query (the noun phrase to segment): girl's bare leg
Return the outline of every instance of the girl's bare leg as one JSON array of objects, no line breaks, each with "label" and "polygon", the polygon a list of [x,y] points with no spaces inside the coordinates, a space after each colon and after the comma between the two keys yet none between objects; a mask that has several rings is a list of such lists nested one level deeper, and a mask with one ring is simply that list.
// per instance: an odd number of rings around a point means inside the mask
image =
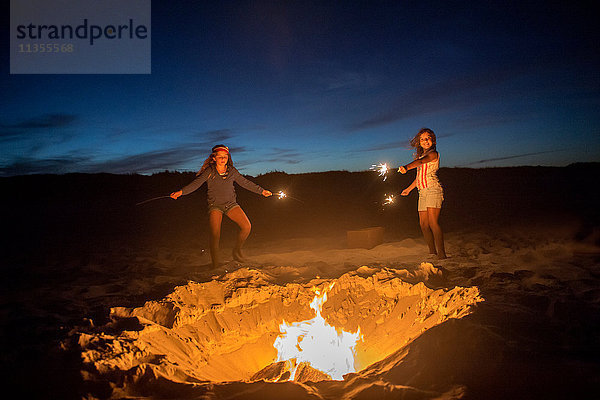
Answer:
[{"label": "girl's bare leg", "polygon": [[220,237],[222,218],[222,212],[213,210],[209,214],[209,220],[210,242],[210,251],[213,267],[219,267],[219,247]]},{"label": "girl's bare leg", "polygon": [[427,208],[428,219],[430,228],[434,238],[435,244],[435,248],[437,248],[437,254],[439,259],[443,259],[447,258],[445,251],[443,232],[441,227],[438,222],[441,208]]},{"label": "girl's bare leg", "polygon": [[241,207],[235,207],[228,212],[227,215],[230,219],[238,225],[240,229],[238,233],[236,244],[232,252],[234,259],[238,261],[244,262],[245,258],[241,250],[244,244],[250,233],[251,229],[251,224],[247,216]]},{"label": "girl's bare leg", "polygon": [[428,211],[419,211],[419,220],[421,229],[425,240],[429,248],[430,254],[437,254],[434,240],[434,236],[430,227],[429,216]]}]

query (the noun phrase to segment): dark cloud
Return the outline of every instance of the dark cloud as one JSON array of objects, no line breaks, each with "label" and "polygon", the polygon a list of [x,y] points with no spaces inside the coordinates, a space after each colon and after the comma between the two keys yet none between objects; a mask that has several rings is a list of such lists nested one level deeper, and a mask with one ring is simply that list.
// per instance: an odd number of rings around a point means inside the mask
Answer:
[{"label": "dark cloud", "polygon": [[458,166],[463,167],[482,164],[499,161],[503,161],[508,160],[519,158],[539,155],[558,152],[566,150],[551,150],[549,151],[545,151],[535,152],[523,154],[507,156],[494,158],[485,159]]},{"label": "dark cloud", "polygon": [[[138,173],[143,174],[153,173],[168,170],[175,170],[190,169],[189,165],[200,167],[211,151],[211,146],[202,144],[184,144],[175,147],[150,151],[129,156],[100,161],[94,159],[93,155],[68,154],[59,157],[43,159],[38,159],[31,157],[20,157],[0,167],[0,176],[8,176],[34,174],[60,174],[70,172],[97,173],[104,172],[118,174]],[[235,162],[235,155],[246,151],[245,146],[230,147]]]},{"label": "dark cloud", "polygon": [[[211,146],[204,144],[185,144],[176,147],[146,152],[117,159],[110,160],[100,163],[96,163],[92,166],[95,172],[126,173],[152,173],[167,170],[180,170],[186,165],[196,165],[199,170],[204,160],[211,154]],[[240,153],[246,150],[244,147],[230,147],[235,162],[235,153]]]},{"label": "dark cloud", "polygon": [[142,153],[94,164],[93,169],[98,172],[123,173],[150,173],[167,170],[178,170],[180,166],[192,163],[197,163],[199,168],[207,155],[210,153],[210,148],[203,145],[188,144],[166,149],[158,150]]},{"label": "dark cloud", "polygon": [[266,154],[262,162],[268,162],[288,164],[297,164],[303,161],[301,153],[294,149],[274,148],[270,152]]},{"label": "dark cloud", "polygon": [[0,139],[9,140],[25,135],[33,133],[38,134],[41,132],[45,132],[51,129],[56,129],[65,128],[73,125],[78,118],[77,115],[56,113],[57,114],[49,114],[38,117],[28,119],[12,124],[0,123]]},{"label": "dark cloud", "polygon": [[504,69],[495,69],[450,79],[414,90],[406,92],[395,100],[394,104],[387,110],[349,126],[347,130],[352,131],[374,128],[405,119],[437,112],[468,108],[494,98],[499,94],[492,89],[502,83],[522,75],[529,70],[529,66],[515,65]]},{"label": "dark cloud", "polygon": [[62,174],[76,171],[80,171],[81,166],[87,165],[90,161],[90,159],[86,157],[64,156],[66,157],[62,157],[43,159],[38,159],[23,157],[19,158],[8,164],[0,167],[0,176],[10,176],[36,174]]},{"label": "dark cloud", "polygon": [[217,130],[213,130],[202,133],[198,135],[203,139],[205,143],[213,143],[211,146],[215,144],[223,144],[233,137],[233,130],[229,129],[219,129]]},{"label": "dark cloud", "polygon": [[357,89],[361,90],[371,88],[378,81],[375,76],[366,72],[351,71],[322,64],[318,66],[319,70],[316,74],[317,78],[314,78],[319,85],[327,92],[338,91],[356,90]]},{"label": "dark cloud", "polygon": [[[273,148],[271,149],[254,153],[251,159],[247,159],[235,164],[238,169],[242,170],[252,166],[268,164],[283,165],[281,164],[294,165],[307,161],[306,154],[299,152],[294,149],[278,148]],[[235,161],[235,153],[243,151],[249,151],[246,149],[236,149],[231,151],[234,155],[234,163]],[[270,170],[276,170],[274,167]]]},{"label": "dark cloud", "polygon": [[58,128],[67,126],[72,124],[77,118],[75,115],[67,114],[48,114],[41,117],[31,119],[23,121],[12,126],[22,129],[33,129],[54,128]]},{"label": "dark cloud", "polygon": [[453,131],[467,132],[501,126],[527,122],[529,120],[539,118],[539,115],[533,110],[525,108],[519,109],[508,109],[493,113],[475,113],[464,118],[459,118],[448,124]]},{"label": "dark cloud", "polygon": [[55,158],[39,159],[22,157],[0,167],[0,176],[6,176],[36,174],[60,174],[70,172],[97,173],[102,172],[119,174],[124,173],[152,173],[167,170],[175,170],[187,163],[197,163],[199,167],[206,155],[210,153],[210,149],[203,146],[189,145],[183,145],[169,149],[152,151],[115,159],[100,161],[94,160],[92,156],[68,155]]},{"label": "dark cloud", "polygon": [[37,129],[62,128],[71,125],[77,120],[77,116],[70,114],[47,114],[36,118],[29,119],[13,124],[0,124],[0,129],[11,129],[22,130]]},{"label": "dark cloud", "polygon": [[360,150],[361,153],[367,151],[383,151],[393,149],[410,149],[411,147],[409,141],[410,140],[402,140],[404,141],[399,141],[384,143],[386,144],[377,145],[363,149]]}]

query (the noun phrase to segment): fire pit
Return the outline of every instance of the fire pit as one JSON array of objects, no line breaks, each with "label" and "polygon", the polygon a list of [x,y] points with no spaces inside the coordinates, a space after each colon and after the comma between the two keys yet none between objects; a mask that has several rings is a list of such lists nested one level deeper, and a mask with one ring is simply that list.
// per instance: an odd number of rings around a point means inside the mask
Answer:
[{"label": "fire pit", "polygon": [[[266,273],[245,268],[206,283],[190,282],[177,288],[163,300],[150,302],[139,308],[112,308],[111,315],[113,322],[95,332],[79,333],[79,339],[88,380],[104,380],[124,393],[142,381],[163,380],[182,385],[200,385],[207,382],[256,381],[278,382],[288,380],[304,381],[341,380],[347,374],[360,370],[398,350],[430,328],[452,318],[460,318],[470,313],[471,306],[481,300],[478,289],[461,287],[434,289],[427,287],[442,274],[430,264],[423,264],[416,270],[362,267],[333,280],[314,279],[306,284],[294,283],[278,284]],[[314,361],[314,356],[331,362],[323,364]],[[310,357],[307,352],[317,353]]]}]

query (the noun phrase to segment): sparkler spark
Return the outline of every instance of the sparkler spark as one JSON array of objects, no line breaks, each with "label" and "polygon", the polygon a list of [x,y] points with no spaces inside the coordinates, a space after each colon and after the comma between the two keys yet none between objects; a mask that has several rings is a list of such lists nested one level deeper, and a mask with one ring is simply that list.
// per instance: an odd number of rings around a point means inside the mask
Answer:
[{"label": "sparkler spark", "polygon": [[387,178],[387,174],[389,170],[389,168],[387,165],[387,163],[379,163],[381,164],[373,165],[372,165],[370,169],[373,170],[378,171],[379,175],[379,176],[383,176],[383,178],[384,182]]},{"label": "sparkler spark", "polygon": [[386,193],[383,205],[388,205],[393,204],[395,200],[395,196],[393,195],[387,195]]},{"label": "sparkler spark", "polygon": [[287,195],[285,192],[281,191],[278,192],[273,195],[275,195],[277,199],[282,199],[287,198],[295,200],[299,202],[304,203],[303,201],[292,196]]}]

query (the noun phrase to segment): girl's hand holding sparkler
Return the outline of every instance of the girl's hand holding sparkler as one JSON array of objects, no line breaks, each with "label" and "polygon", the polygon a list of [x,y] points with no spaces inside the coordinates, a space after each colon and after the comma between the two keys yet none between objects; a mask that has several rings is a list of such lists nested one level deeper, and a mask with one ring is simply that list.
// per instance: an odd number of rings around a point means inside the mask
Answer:
[{"label": "girl's hand holding sparkler", "polygon": [[407,168],[406,170],[405,166],[401,166],[398,168],[398,172],[403,173],[401,174],[406,174],[407,172]]},{"label": "girl's hand holding sparkler", "polygon": [[264,197],[268,197],[272,196],[272,192],[271,192],[267,190],[264,190],[263,189],[262,194]]},{"label": "girl's hand holding sparkler", "polygon": [[416,180],[412,182],[411,185],[410,185],[401,192],[401,196],[408,196],[412,190],[416,188]]}]

